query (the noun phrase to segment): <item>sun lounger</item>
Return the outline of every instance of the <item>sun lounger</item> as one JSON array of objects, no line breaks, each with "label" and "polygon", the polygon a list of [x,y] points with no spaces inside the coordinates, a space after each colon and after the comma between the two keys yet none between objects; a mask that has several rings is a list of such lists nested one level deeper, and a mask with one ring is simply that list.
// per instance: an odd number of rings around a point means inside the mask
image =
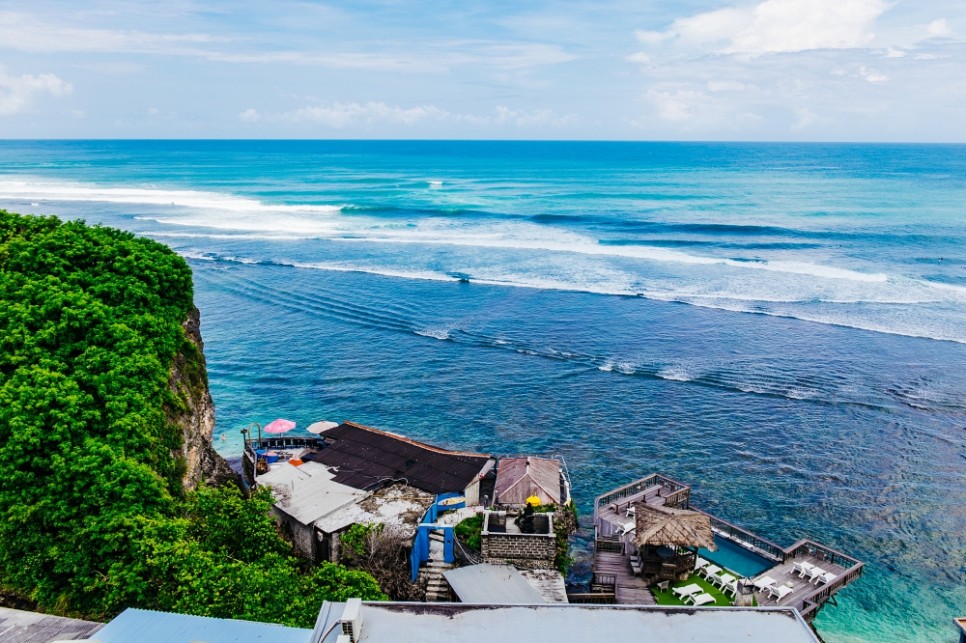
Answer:
[{"label": "sun lounger", "polygon": [[701,557],[697,557],[695,565],[695,571],[699,570],[704,567],[708,566],[711,563],[705,559]]},{"label": "sun lounger", "polygon": [[702,576],[710,581],[711,580],[718,575],[719,572],[723,571],[721,567],[713,564],[709,564],[701,569],[699,572]]},{"label": "sun lounger", "polygon": [[810,575],[812,570],[815,566],[805,561],[799,562],[794,562],[793,566],[794,566],[793,572],[798,574],[801,578],[805,578],[806,574]]},{"label": "sun lounger", "polygon": [[769,588],[769,593],[772,597],[776,598],[776,604],[778,603],[785,597],[793,592],[793,588],[789,586],[785,585],[775,585]]},{"label": "sun lounger", "polygon": [[688,596],[699,593],[703,591],[700,585],[693,583],[684,587],[672,588],[672,593],[673,593],[683,600]]},{"label": "sun lounger", "polygon": [[692,605],[697,606],[705,605],[709,603],[714,604],[715,600],[713,596],[707,593],[698,593],[687,596],[683,600],[686,602],[691,602]]},{"label": "sun lounger", "polygon": [[737,588],[737,579],[725,584],[722,588],[722,591],[727,594],[728,593],[732,594],[732,598],[737,598],[738,589]]},{"label": "sun lounger", "polygon": [[728,573],[722,573],[721,575],[711,578],[710,581],[712,585],[718,586],[723,589],[725,585],[729,583],[738,581],[736,577]]},{"label": "sun lounger", "polygon": [[813,582],[817,585],[820,584],[827,584],[834,580],[837,576],[830,572],[825,572],[821,575],[816,577]]},{"label": "sun lounger", "polygon": [[616,531],[617,536],[623,536],[635,530],[636,526],[635,522],[631,521],[624,524],[619,525]]},{"label": "sun lounger", "polygon": [[764,591],[769,588],[777,584],[777,580],[769,576],[765,575],[765,576],[760,577],[754,581],[754,586],[760,591]]},{"label": "sun lounger", "polygon": [[813,566],[809,572],[810,575],[809,582],[814,582],[818,578],[824,576],[827,572],[822,568],[817,566]]}]

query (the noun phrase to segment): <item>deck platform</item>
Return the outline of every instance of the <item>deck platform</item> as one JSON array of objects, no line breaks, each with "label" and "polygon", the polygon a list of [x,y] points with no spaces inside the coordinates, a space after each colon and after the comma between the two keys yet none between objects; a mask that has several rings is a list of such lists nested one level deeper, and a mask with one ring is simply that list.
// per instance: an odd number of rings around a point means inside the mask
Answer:
[{"label": "deck platform", "polygon": [[657,603],[641,576],[635,576],[631,570],[628,556],[615,552],[597,551],[593,569],[595,578],[614,577],[614,588],[616,604],[641,605],[652,605]]}]

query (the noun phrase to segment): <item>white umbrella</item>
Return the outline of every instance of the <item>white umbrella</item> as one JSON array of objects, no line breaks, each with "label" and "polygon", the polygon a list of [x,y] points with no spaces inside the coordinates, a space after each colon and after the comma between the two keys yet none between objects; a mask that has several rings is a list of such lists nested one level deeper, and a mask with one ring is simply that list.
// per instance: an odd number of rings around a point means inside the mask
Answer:
[{"label": "white umbrella", "polygon": [[312,424],[308,426],[306,430],[311,433],[315,434],[319,434],[325,431],[339,426],[339,424],[335,422],[327,421],[320,421]]}]

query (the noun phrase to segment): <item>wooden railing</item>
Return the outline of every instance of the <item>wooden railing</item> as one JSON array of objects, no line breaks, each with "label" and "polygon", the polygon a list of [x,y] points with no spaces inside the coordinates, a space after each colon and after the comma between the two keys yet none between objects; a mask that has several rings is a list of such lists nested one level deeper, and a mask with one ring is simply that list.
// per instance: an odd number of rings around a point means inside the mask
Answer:
[{"label": "wooden railing", "polygon": [[662,496],[668,499],[673,498],[676,504],[672,504],[666,500],[665,505],[670,506],[676,506],[681,503],[683,497],[690,495],[690,487],[660,474],[653,474],[597,497],[595,501],[595,515],[600,508],[606,505],[643,492],[651,487],[658,486],[663,487]]},{"label": "wooden railing", "polygon": [[245,450],[264,449],[306,448],[315,448],[320,449],[324,448],[326,444],[324,439],[312,437],[292,437],[285,436],[281,437],[264,437],[260,440],[256,438],[250,438],[245,441]]},{"label": "wooden railing", "polygon": [[615,592],[591,592],[589,593],[567,593],[567,599],[569,604],[607,604],[611,605],[616,604],[616,596]]},{"label": "wooden railing", "polygon": [[861,576],[864,566],[862,563],[858,563],[842,574],[838,576],[830,582],[824,585],[820,586],[814,591],[801,598],[799,610],[803,618],[810,619],[814,617],[820,607],[833,595],[840,589],[849,584]]},{"label": "wooden railing", "polygon": [[780,546],[749,531],[694,507],[690,508],[709,518],[714,532],[739,545],[749,547],[756,553],[776,562],[785,562],[787,558],[786,550]]}]

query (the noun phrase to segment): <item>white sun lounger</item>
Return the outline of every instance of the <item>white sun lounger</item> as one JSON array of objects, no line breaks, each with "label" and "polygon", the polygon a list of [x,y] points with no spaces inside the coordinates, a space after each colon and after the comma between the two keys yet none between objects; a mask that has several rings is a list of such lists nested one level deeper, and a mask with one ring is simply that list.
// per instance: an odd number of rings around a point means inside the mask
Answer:
[{"label": "white sun lounger", "polygon": [[695,569],[696,571],[701,569],[709,565],[710,563],[709,561],[701,557],[696,557]]},{"label": "white sun lounger", "polygon": [[827,584],[834,580],[837,576],[830,572],[825,572],[821,575],[816,577],[813,582],[817,585],[822,583]]},{"label": "white sun lounger", "polygon": [[793,565],[794,567],[793,572],[797,573],[801,578],[805,578],[806,574],[810,575],[812,570],[815,566],[805,561],[799,562],[794,562]]},{"label": "white sun lounger", "polygon": [[786,585],[774,585],[769,588],[769,593],[771,596],[776,598],[776,604],[778,603],[785,597],[793,592],[793,588]]},{"label": "white sun lounger", "polygon": [[723,571],[721,567],[713,564],[709,564],[701,569],[699,572],[702,576],[710,581],[717,576],[719,572]]},{"label": "white sun lounger", "polygon": [[700,585],[693,583],[684,587],[672,588],[672,593],[673,593],[683,600],[689,596],[700,593],[703,591]]},{"label": "white sun lounger", "polygon": [[814,582],[818,578],[824,576],[827,572],[822,568],[817,566],[813,566],[809,572],[810,575],[809,582]]},{"label": "white sun lounger", "polygon": [[710,583],[723,589],[727,584],[732,583],[737,581],[736,577],[728,573],[724,573],[710,579]]},{"label": "white sun lounger", "polygon": [[682,599],[686,602],[690,601],[695,606],[701,606],[709,603],[713,604],[716,602],[714,597],[707,593],[696,593]]},{"label": "white sun lounger", "polygon": [[769,576],[765,575],[765,576],[760,577],[754,581],[754,586],[760,591],[764,591],[769,588],[777,584],[777,580]]},{"label": "white sun lounger", "polygon": [[730,593],[736,600],[738,591],[737,586],[737,579],[725,584],[722,588],[722,590],[725,594]]}]

